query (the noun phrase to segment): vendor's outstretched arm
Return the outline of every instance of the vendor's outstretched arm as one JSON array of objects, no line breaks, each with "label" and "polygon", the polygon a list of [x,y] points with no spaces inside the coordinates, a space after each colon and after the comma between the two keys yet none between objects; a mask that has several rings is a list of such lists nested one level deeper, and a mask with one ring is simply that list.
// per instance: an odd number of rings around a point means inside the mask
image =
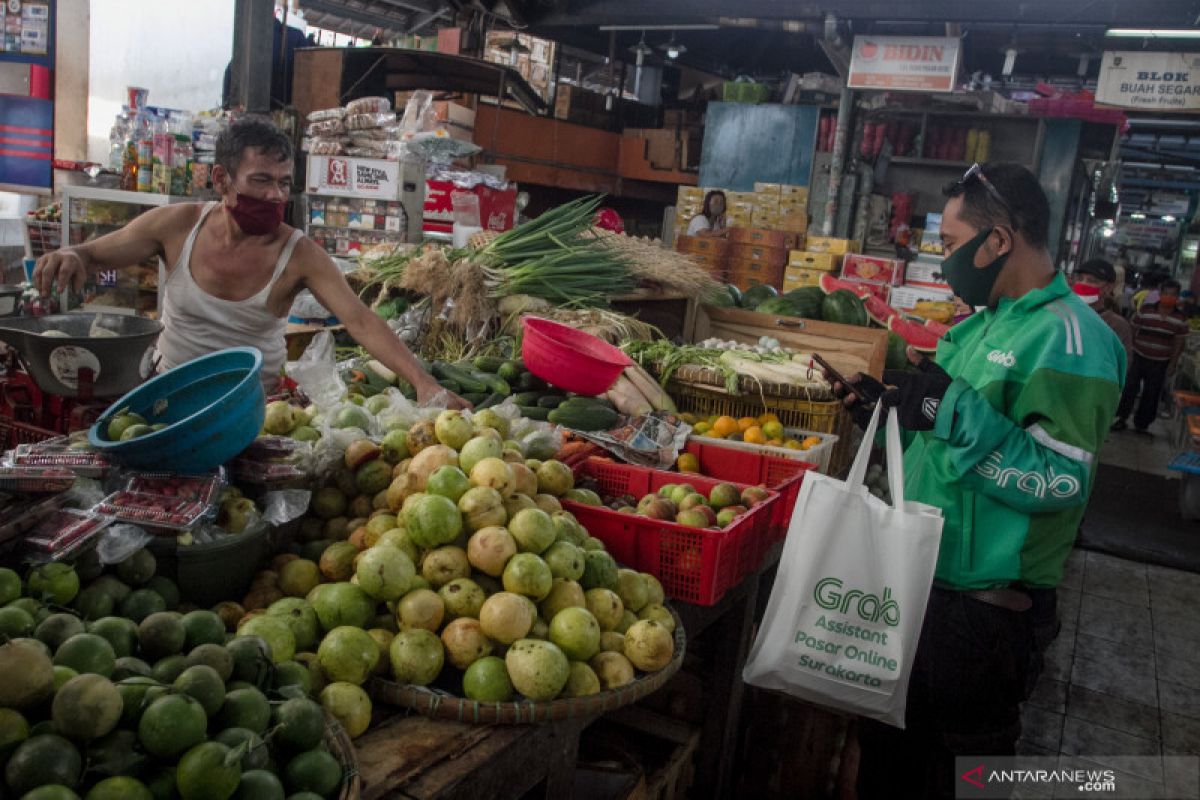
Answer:
[{"label": "vendor's outstretched arm", "polygon": [[309,240],[305,239],[297,249],[305,285],[314,295],[318,301],[342,322],[355,340],[384,365],[411,383],[416,391],[420,403],[430,400],[442,393],[447,394],[449,408],[468,408],[469,404],[455,394],[446,392],[429,373],[424,370],[407,347],[379,316],[370,310],[355,294],[329,256]]}]

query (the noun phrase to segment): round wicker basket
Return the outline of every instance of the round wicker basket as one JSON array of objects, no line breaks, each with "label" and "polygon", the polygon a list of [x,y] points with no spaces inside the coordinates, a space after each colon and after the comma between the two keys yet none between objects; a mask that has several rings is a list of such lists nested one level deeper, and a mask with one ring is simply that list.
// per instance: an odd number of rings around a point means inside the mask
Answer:
[{"label": "round wicker basket", "polygon": [[339,800],[358,800],[361,793],[361,781],[356,752],[349,736],[336,718],[327,713],[324,741],[330,752],[342,767],[343,775],[341,788],[337,796]]},{"label": "round wicker basket", "polygon": [[661,670],[643,675],[628,685],[584,697],[562,698],[547,702],[519,701],[489,703],[466,699],[436,688],[403,684],[377,678],[372,680],[367,687],[372,698],[376,701],[408,709],[429,717],[476,724],[528,724],[594,717],[633,703],[662,687],[680,668],[686,651],[686,635],[677,614],[672,610],[676,625],[674,633],[674,654],[672,660]]}]

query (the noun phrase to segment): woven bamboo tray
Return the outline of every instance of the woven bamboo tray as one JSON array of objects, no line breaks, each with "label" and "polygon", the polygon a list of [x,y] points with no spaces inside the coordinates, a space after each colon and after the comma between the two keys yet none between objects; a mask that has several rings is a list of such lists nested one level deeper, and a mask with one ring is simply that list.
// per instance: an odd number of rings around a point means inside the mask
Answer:
[{"label": "woven bamboo tray", "polygon": [[[829,386],[822,381],[816,380],[808,384],[782,384],[763,382],[744,376],[739,376],[739,394],[753,396],[762,396],[770,400],[770,398],[807,400],[813,402],[823,402],[835,399]],[[671,379],[681,382],[716,387],[724,392],[725,380],[723,375],[715,369],[691,365],[683,365],[676,370]],[[661,370],[656,369],[656,374],[661,374]]]},{"label": "woven bamboo tray", "polygon": [[361,793],[361,780],[356,752],[350,738],[337,719],[327,713],[324,741],[330,752],[342,767],[343,776],[341,789],[337,796],[339,800],[359,800]]},{"label": "woven bamboo tray", "polygon": [[686,635],[678,615],[672,610],[676,625],[674,633],[675,650],[673,658],[662,670],[644,675],[628,685],[586,697],[557,699],[549,702],[519,701],[487,703],[466,699],[435,688],[398,684],[393,681],[375,678],[368,685],[368,691],[374,700],[414,711],[428,717],[475,724],[531,724],[594,717],[624,706],[630,705],[662,687],[680,669],[686,649]]}]

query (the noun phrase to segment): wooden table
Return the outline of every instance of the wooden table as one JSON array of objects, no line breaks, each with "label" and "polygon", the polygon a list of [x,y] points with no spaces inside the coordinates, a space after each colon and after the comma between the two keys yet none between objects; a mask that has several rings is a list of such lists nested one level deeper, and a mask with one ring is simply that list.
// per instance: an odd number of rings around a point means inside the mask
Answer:
[{"label": "wooden table", "polygon": [[407,715],[387,708],[378,713],[371,729],[354,742],[360,765],[364,800],[384,798],[466,800],[503,800],[524,796],[532,790],[548,800],[571,797],[580,735],[589,722],[582,719],[532,725],[498,726],[479,726]]}]

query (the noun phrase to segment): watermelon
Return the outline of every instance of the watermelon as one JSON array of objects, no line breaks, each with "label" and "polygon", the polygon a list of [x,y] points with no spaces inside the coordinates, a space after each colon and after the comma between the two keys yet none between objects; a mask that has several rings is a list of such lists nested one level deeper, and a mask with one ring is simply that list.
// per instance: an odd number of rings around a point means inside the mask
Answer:
[{"label": "watermelon", "polygon": [[889,331],[895,333],[904,339],[908,345],[921,352],[935,352],[940,337],[920,323],[906,320],[898,316],[890,319],[888,323]]},{"label": "watermelon", "polygon": [[890,319],[895,316],[899,316],[899,312],[879,298],[873,295],[869,294],[862,298],[866,311],[873,321],[881,327],[886,328]]},{"label": "watermelon", "polygon": [[817,286],[806,286],[786,292],[783,296],[791,300],[798,310],[796,316],[812,319],[821,319],[821,308],[825,293]]},{"label": "watermelon", "polygon": [[831,294],[836,291],[843,290],[849,291],[857,297],[869,296],[871,293],[863,284],[849,281],[842,280],[827,272],[823,274],[819,281],[819,287],[827,294]]},{"label": "watermelon", "polygon": [[826,321],[847,325],[862,326],[869,326],[869,319],[862,300],[849,290],[839,289],[826,296],[822,302],[822,318]]},{"label": "watermelon", "polygon": [[778,296],[778,291],[772,286],[761,284],[756,284],[743,292],[741,296],[741,307],[748,309],[755,309],[762,303],[768,299]]},{"label": "watermelon", "polygon": [[885,363],[885,369],[890,370],[901,370],[907,368],[910,363],[907,357],[907,350],[908,344],[903,338],[896,333],[888,331],[888,345]]},{"label": "watermelon", "polygon": [[951,326],[932,320],[926,319],[923,325],[931,332],[940,337],[945,335],[950,330]]},{"label": "watermelon", "polygon": [[800,316],[797,304],[785,296],[778,296],[769,298],[758,305],[754,310],[755,312],[782,316]]}]

